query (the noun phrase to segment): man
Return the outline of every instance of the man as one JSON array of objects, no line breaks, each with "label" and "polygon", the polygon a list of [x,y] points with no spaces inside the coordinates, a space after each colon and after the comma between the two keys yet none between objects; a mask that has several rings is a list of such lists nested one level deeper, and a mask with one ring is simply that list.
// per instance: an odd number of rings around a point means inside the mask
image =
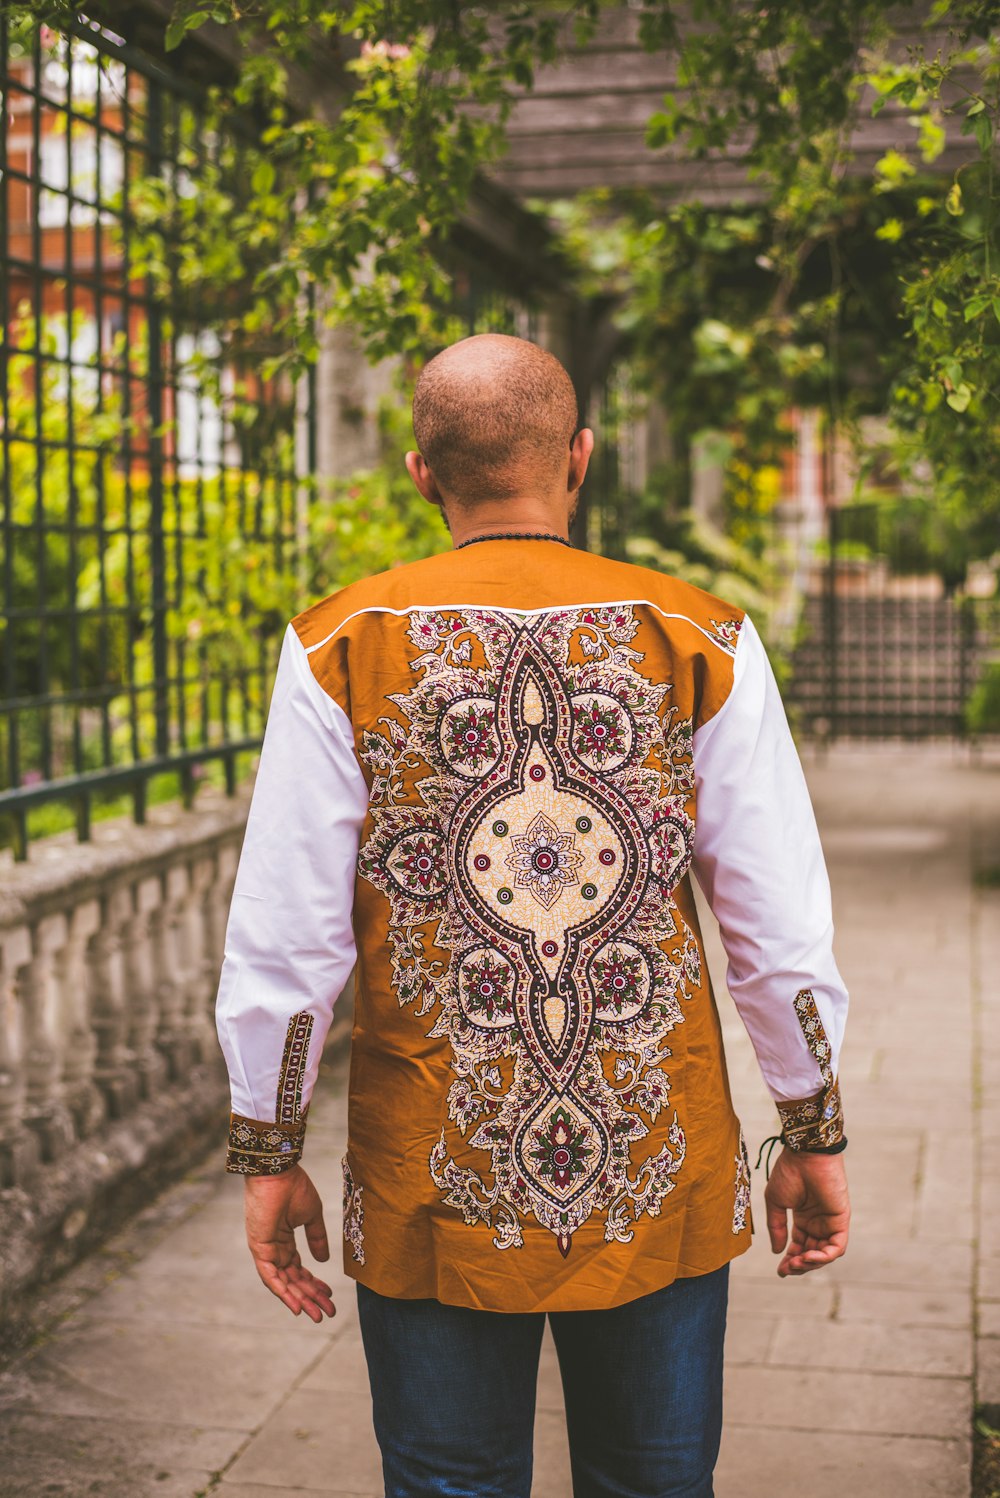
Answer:
[{"label": "man", "polygon": [[721,1376],[729,1261],[751,1245],[750,1178],[745,1142],[733,1105],[689,875],[693,869],[722,928],[731,989],[781,1117],[783,1146],[767,1185],[768,1229],[782,1277],[816,1270],[845,1252],[849,1217],[837,1068],[848,999],[831,953],[830,893],[811,804],[767,659],[751,622],[738,608],[669,577],[574,550],[567,535],[593,444],[566,372],[552,355],[521,339],[484,334],[452,345],[426,364],[415,390],[409,473],[422,496],[443,508],[455,549],[347,587],[298,614],[286,628],[229,919],[217,1015],[234,1097],[228,1168],[246,1175],[247,1238],[261,1279],[295,1314],[333,1315],[330,1288],[301,1263],[293,1231],[301,1225],[314,1258],[329,1257],[320,1201],[300,1162],[307,1110],[334,1001],[357,960],[344,1192],[344,1265],[355,1281],[388,1495],[459,1494],[528,1498],[537,1359],[546,1312],[550,1315],[566,1396],[575,1495],[710,1495],[721,1430]]}]

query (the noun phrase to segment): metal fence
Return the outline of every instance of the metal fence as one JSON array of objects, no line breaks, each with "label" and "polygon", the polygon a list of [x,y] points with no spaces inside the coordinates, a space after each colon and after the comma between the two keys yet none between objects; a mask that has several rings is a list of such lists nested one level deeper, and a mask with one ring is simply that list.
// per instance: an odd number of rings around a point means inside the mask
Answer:
[{"label": "metal fence", "polygon": [[[238,193],[243,143],[208,128],[197,92],[123,39],[84,22],[71,33],[19,29],[0,18],[0,230],[6,261],[0,306],[6,336],[0,367],[3,561],[0,642],[4,689],[0,717],[0,821],[18,859],[26,856],[29,814],[46,803],[71,800],[79,837],[88,837],[92,804],[125,792],[142,822],[150,781],[167,770],[179,775],[188,802],[207,762],[221,759],[230,791],[237,779],[237,757],[260,743],[276,624],[259,605],[277,579],[292,573],[314,443],[311,389],[268,380],[220,347],[196,288],[182,283],[169,229],[205,171]],[[153,268],[134,189],[141,180],[157,182],[167,264]],[[218,538],[241,536],[242,549]]]},{"label": "metal fence", "polygon": [[845,738],[914,740],[974,735],[977,726],[969,714],[970,700],[987,673],[1000,671],[1000,598],[970,596],[929,567],[918,569],[903,547],[873,548],[866,511],[848,508],[830,511],[826,556],[815,569],[804,603],[786,696],[801,732],[825,740]]}]

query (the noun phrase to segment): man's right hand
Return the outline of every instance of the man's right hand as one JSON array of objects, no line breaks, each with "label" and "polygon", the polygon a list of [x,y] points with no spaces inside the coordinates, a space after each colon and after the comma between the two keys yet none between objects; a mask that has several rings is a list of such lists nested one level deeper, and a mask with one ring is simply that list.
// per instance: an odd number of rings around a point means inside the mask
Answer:
[{"label": "man's right hand", "polygon": [[297,1165],[277,1176],[245,1176],[245,1216],[247,1241],[258,1273],[264,1285],[297,1316],[303,1311],[316,1323],[335,1314],[331,1287],[303,1266],[295,1240],[295,1228],[304,1226],[308,1245],[313,1257],[322,1262],[330,1258],[330,1251],[323,1216],[322,1203],[314,1184],[301,1166]]},{"label": "man's right hand", "polygon": [[[785,1253],[777,1269],[778,1276],[800,1275],[825,1266],[844,1254],[847,1247],[850,1213],[846,1174],[842,1154],[832,1155],[792,1151],[785,1146],[776,1160],[765,1189],[768,1230],[773,1253]],[[787,1214],[792,1213],[791,1241],[789,1237]]]}]

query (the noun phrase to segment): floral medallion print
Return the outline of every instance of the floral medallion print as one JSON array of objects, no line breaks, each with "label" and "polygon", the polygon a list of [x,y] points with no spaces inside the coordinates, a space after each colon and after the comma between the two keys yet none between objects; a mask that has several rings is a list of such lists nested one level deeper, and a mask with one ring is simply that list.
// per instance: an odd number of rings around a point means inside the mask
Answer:
[{"label": "floral medallion print", "polygon": [[583,862],[583,855],[574,851],[575,833],[562,833],[544,813],[539,812],[527,828],[524,837],[512,836],[510,840],[513,851],[504,858],[506,866],[515,871],[515,885],[530,889],[535,900],[547,910],[558,900],[566,886],[580,883],[576,871]]},{"label": "floral medallion print", "polygon": [[[670,703],[670,688],[643,676],[632,607],[604,605],[525,616],[482,608],[413,611],[409,617],[414,685],[387,700],[387,715],[363,737],[361,754],[372,776],[370,824],[359,857],[359,873],[389,900],[394,993],[449,1044],[454,1078],[447,1095],[447,1119],[429,1157],[429,1172],[442,1197],[467,1223],[488,1225],[497,1249],[517,1248],[530,1218],[549,1231],[564,1256],[579,1226],[599,1213],[606,1241],[629,1242],[642,1215],[657,1216],[685,1161],[686,1141],[675,1111],[670,1112],[669,1035],[683,1019],[682,1003],[700,983],[699,949],[672,896],[690,863],[693,847],[691,726]],[[449,1129],[465,1140],[461,1155],[482,1151],[481,1167],[457,1163]]]},{"label": "floral medallion print", "polygon": [[511,966],[498,954],[487,949],[465,956],[460,965],[461,1000],[466,1014],[472,1022],[491,1026],[513,1022],[514,1015],[512,997],[515,975]]}]

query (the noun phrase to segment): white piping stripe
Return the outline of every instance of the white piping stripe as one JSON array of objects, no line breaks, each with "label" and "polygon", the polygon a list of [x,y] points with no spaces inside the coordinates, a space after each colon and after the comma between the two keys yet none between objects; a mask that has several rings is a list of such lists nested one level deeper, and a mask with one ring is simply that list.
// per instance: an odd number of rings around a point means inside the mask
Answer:
[{"label": "white piping stripe", "polygon": [[583,601],[576,603],[558,604],[532,609],[516,609],[505,606],[480,602],[463,604],[455,603],[415,604],[399,609],[378,605],[369,606],[358,610],[346,617],[327,637],[313,645],[305,648],[308,655],[328,643],[353,619],[369,613],[385,613],[400,617],[416,612],[436,612],[450,610],[477,610],[482,612],[508,614],[525,617],[550,613],[563,609],[605,608],[615,606],[640,606],[650,608],[665,618],[684,621],[700,632],[723,653],[732,658],[734,652],[723,645],[708,631],[688,616],[664,610],[650,600],[613,598],[605,601]]}]

